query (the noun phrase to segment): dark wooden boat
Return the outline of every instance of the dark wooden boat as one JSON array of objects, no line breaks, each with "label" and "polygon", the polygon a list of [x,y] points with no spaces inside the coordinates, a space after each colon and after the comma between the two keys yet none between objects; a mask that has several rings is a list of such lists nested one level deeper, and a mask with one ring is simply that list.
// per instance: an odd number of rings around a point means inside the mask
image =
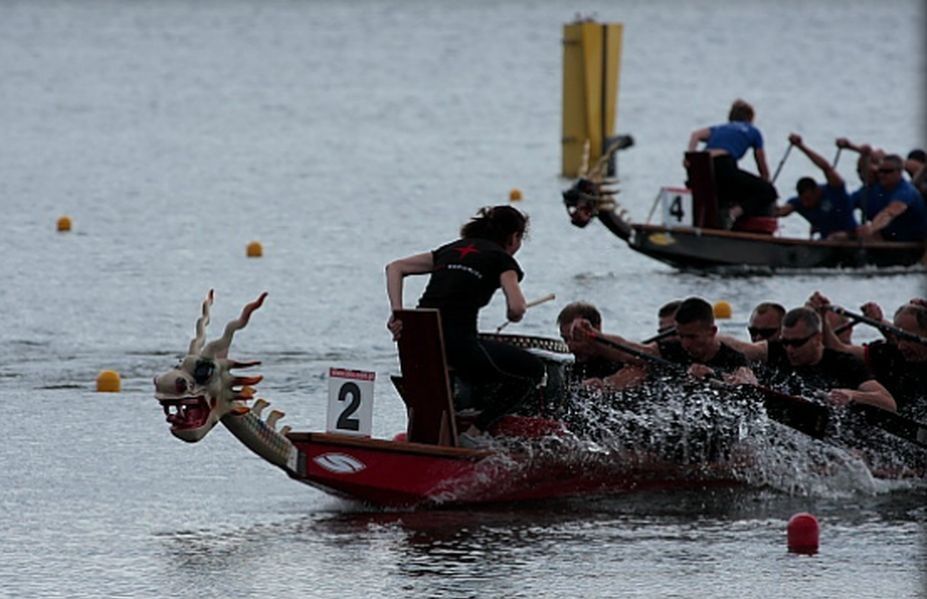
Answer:
[{"label": "dark wooden boat", "polygon": [[[689,221],[671,225],[633,224],[607,194],[601,193],[602,186],[593,180],[582,180],[564,193],[563,198],[573,224],[583,227],[595,216],[614,234],[626,242],[631,249],[677,268],[691,270],[727,272],[781,271],[814,269],[911,267],[927,263],[925,242],[864,242],[860,240],[828,241],[773,236],[776,226],[775,219],[753,218],[736,222],[730,231],[719,226],[711,165],[707,153],[690,153],[689,188],[669,201],[676,202],[678,221]],[[679,210],[682,194],[691,194],[691,210]]]}]

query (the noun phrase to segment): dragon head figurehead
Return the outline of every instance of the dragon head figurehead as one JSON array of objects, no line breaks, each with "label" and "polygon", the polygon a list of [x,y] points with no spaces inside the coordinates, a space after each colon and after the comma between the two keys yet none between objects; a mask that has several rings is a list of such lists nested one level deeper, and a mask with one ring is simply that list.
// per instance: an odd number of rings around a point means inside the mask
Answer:
[{"label": "dragon head figurehead", "polygon": [[196,323],[196,335],[190,344],[188,353],[175,368],[154,378],[155,394],[163,409],[172,434],[185,441],[193,443],[200,440],[227,414],[246,414],[250,409],[245,403],[253,397],[253,390],[250,386],[262,381],[262,376],[241,377],[231,374],[231,369],[255,366],[261,362],[239,362],[228,359],[228,352],[234,333],[246,326],[252,313],[262,305],[267,293],[263,293],[255,300],[244,307],[240,316],[227,324],[223,336],[206,344],[205,332],[214,295],[211,289],[202,304],[202,314]]}]

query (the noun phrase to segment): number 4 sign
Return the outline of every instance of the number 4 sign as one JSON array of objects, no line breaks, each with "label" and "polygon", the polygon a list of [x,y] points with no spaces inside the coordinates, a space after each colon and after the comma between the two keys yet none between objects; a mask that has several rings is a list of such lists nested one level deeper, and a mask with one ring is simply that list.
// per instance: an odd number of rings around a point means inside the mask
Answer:
[{"label": "number 4 sign", "polygon": [[692,198],[691,191],[687,189],[665,187],[660,189],[659,201],[661,202],[663,222],[664,226],[692,226]]},{"label": "number 4 sign", "polygon": [[329,379],[329,398],[327,414],[327,432],[370,437],[372,429],[373,388],[376,373],[336,368],[330,368]]}]

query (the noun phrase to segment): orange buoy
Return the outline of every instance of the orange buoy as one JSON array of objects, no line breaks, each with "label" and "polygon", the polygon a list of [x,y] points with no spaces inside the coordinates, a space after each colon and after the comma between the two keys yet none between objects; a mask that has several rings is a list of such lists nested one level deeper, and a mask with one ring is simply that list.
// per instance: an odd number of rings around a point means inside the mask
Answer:
[{"label": "orange buoy", "polygon": [[104,370],[99,373],[96,380],[96,387],[98,392],[119,392],[121,389],[121,381],[118,372],[111,370]]},{"label": "orange buoy", "polygon": [[819,524],[816,518],[812,514],[805,512],[794,514],[790,519],[787,528],[788,548],[789,552],[811,555],[817,553],[819,546]]},{"label": "orange buoy", "polygon": [[514,202],[517,201],[521,201],[523,198],[521,190],[517,188],[510,189],[509,197],[510,201]]},{"label": "orange buoy", "polygon": [[261,257],[263,254],[263,249],[261,244],[257,241],[251,241],[247,246],[246,251],[247,257],[255,258],[256,257]]},{"label": "orange buoy", "polygon": [[713,311],[715,318],[722,319],[727,319],[731,318],[732,314],[732,308],[730,303],[724,300],[720,300],[715,302],[713,306]]},{"label": "orange buoy", "polygon": [[70,231],[72,226],[71,219],[67,216],[61,216],[57,221],[56,227],[58,232],[66,232]]}]

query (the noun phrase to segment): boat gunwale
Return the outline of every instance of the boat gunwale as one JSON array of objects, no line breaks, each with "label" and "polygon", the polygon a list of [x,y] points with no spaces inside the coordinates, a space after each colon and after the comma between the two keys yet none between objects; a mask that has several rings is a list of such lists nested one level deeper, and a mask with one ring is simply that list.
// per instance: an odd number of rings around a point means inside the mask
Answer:
[{"label": "boat gunwale", "polygon": [[845,240],[819,240],[777,236],[746,232],[683,226],[673,227],[651,224],[630,224],[631,228],[644,233],[673,233],[701,237],[711,236],[744,241],[760,241],[783,245],[802,245],[807,246],[852,249],[914,250],[919,248],[927,251],[927,242],[913,242],[874,241],[868,242]]}]

